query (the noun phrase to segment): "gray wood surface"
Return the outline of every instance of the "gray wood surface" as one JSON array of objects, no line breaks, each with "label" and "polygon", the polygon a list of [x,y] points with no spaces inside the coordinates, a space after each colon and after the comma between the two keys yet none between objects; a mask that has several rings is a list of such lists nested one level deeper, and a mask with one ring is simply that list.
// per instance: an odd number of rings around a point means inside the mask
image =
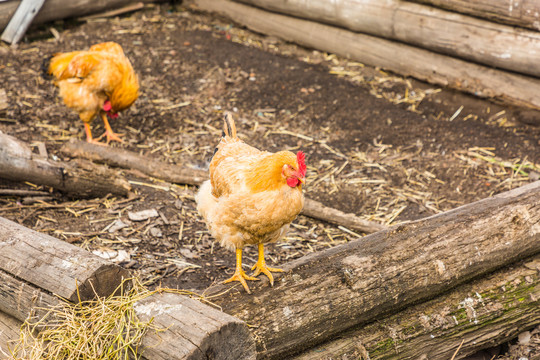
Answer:
[{"label": "gray wood surface", "polygon": [[252,360],[256,359],[255,343],[246,325],[241,321],[214,308],[182,295],[171,293],[157,293],[133,305],[137,314],[144,322],[153,317],[153,324],[160,328],[168,329],[163,332],[155,332],[151,331],[143,338],[143,356],[150,360],[178,360],[182,359],[199,360],[213,359],[218,360]]},{"label": "gray wood surface", "polygon": [[463,343],[455,359],[464,358],[484,349],[498,345],[518,336],[521,332],[533,328],[540,323],[540,255],[532,258],[461,286],[435,299],[409,308],[385,318],[378,318],[376,322],[347,333],[341,334],[339,338],[316,347],[292,359],[295,360],[325,360],[331,358],[356,358],[366,352],[371,359],[394,359],[411,360],[415,359],[450,360],[463,340]]},{"label": "gray wood surface", "polygon": [[36,184],[50,186],[69,195],[79,197],[100,197],[109,194],[124,196],[128,195],[131,188],[130,184],[116,173],[107,168],[94,165],[90,162],[79,162],[67,163],[51,161],[32,152],[26,144],[10,136],[0,132],[0,178],[23,182],[28,181]]},{"label": "gray wood surface", "polygon": [[460,90],[480,97],[489,98],[506,103],[540,109],[540,79],[524,76],[484,66],[408,45],[315,22],[278,14],[226,0],[194,0],[195,4],[203,10],[216,12],[257,32],[278,37],[311,48],[333,53],[406,76],[411,76],[427,82]]},{"label": "gray wood surface", "polygon": [[96,256],[80,248],[45,234],[34,231],[4,218],[0,218],[0,271],[40,289],[49,294],[56,294],[66,299],[77,302],[79,293],[82,300],[93,298],[95,293],[100,296],[109,296],[120,285],[122,280],[129,277],[129,272],[122,268]]},{"label": "gray wood surface", "polygon": [[472,1],[468,0],[409,0],[415,2],[429,4],[448,10],[470,15],[481,18],[489,19],[489,20],[506,24],[529,28],[535,30],[540,30],[540,2],[536,0],[522,0],[518,1],[508,0],[476,0]]},{"label": "gray wood surface", "polygon": [[538,59],[540,52],[540,33],[512,27],[424,5],[398,0],[365,0],[361,1],[351,0],[334,1],[320,0],[240,0],[243,2],[269,10],[343,27],[354,31],[398,41],[440,53],[499,68],[540,77],[540,66]]},{"label": "gray wood surface", "polygon": [[[323,342],[337,337],[345,331],[367,324],[389,314],[394,314],[411,305],[434,298],[460,285],[527,257],[540,253],[540,180],[526,186],[443,213],[388,229],[331,249],[311,254],[285,265],[283,275],[279,274],[272,289],[266,280],[250,283],[253,295],[246,294],[237,287],[212,300],[226,312],[251,324],[260,358],[282,359]],[[222,293],[225,286],[220,286],[208,293]]]},{"label": "gray wood surface", "polygon": [[18,43],[22,38],[46,0],[22,0],[20,4],[2,33],[1,40],[14,44]]},{"label": "gray wood surface", "polygon": [[0,359],[8,359],[10,354],[9,349],[13,349],[13,341],[19,338],[19,332],[22,322],[4,313],[0,312]]},{"label": "gray wood surface", "polygon": [[[98,12],[115,9],[135,2],[134,0],[47,0],[33,20],[33,24],[40,24],[45,22],[74,17],[78,17]],[[4,29],[7,25],[19,6],[21,2],[20,0],[12,0],[5,2],[0,2],[0,30]]]}]

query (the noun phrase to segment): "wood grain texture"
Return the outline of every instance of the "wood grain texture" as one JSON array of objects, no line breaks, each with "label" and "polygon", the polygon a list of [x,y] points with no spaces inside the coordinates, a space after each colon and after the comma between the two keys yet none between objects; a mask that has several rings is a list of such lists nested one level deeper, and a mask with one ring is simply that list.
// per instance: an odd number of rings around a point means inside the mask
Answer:
[{"label": "wood grain texture", "polygon": [[161,332],[150,332],[143,338],[143,357],[152,360],[179,360],[183,359],[196,360],[205,360],[209,359],[220,360],[234,359],[239,360],[252,360],[256,359],[255,343],[246,325],[241,321],[216,309],[197,301],[181,295],[170,293],[154,294],[134,305],[136,313],[144,322],[153,317],[153,325],[168,330]]},{"label": "wood grain texture", "polygon": [[203,10],[216,12],[257,32],[278,37],[311,48],[333,53],[406,76],[411,76],[424,81],[442,86],[446,86],[478,96],[514,105],[540,109],[540,80],[476,64],[404,44],[346,30],[315,22],[278,14],[226,0],[194,0],[195,4]]},{"label": "wood grain texture", "polygon": [[[132,0],[51,0],[47,0],[33,20],[33,24],[40,24],[45,22],[74,17],[78,17],[102,11],[118,8],[136,2]],[[0,29],[4,29],[19,6],[21,2],[20,0],[0,2]]]},{"label": "wood grain texture", "polygon": [[[331,249],[309,255],[285,265],[285,273],[278,277],[272,289],[266,280],[250,284],[254,295],[232,290],[212,300],[226,312],[243,320],[252,326],[260,358],[281,359],[330,339],[351,328],[360,326],[390,313],[395,313],[412,304],[427,300],[477,277],[482,276],[540,251],[540,181],[520,188],[443,213],[395,227]],[[214,291],[221,292],[223,288],[219,287]]]},{"label": "wood grain texture", "polygon": [[22,322],[4,313],[0,312],[0,358],[4,359],[8,359],[10,354],[9,348],[13,348],[12,341],[19,339],[19,332]]},{"label": "wood grain texture", "polygon": [[502,269],[485,277],[463,285],[433,300],[411,307],[385,318],[380,318],[375,322],[356,330],[340,334],[339,339],[323,344],[296,357],[292,360],[320,360],[332,358],[358,358],[364,350],[371,359],[397,359],[410,360],[415,359],[446,360],[451,358],[463,340],[463,343],[456,358],[461,359],[484,349],[498,345],[518,336],[520,332],[530,329],[540,323],[540,256],[537,255],[531,259]]},{"label": "wood grain texture", "polygon": [[32,152],[26,144],[10,136],[0,132],[0,178],[21,182],[28,181],[33,183],[52,187],[70,196],[83,197],[100,197],[109,194],[120,196],[128,196],[131,187],[125,179],[118,176],[118,174],[107,168],[94,165],[90,162],[80,162],[67,163],[50,161]]},{"label": "wood grain texture", "polygon": [[478,17],[505,24],[529,28],[535,30],[540,30],[540,3],[536,0],[522,0],[518,1],[508,0],[476,0],[472,1],[468,0],[408,0],[431,5],[444,9]]},{"label": "wood grain texture", "polygon": [[540,77],[540,67],[537,60],[540,53],[540,33],[503,25],[484,20],[423,5],[399,0],[346,0],[338,1],[314,0],[310,1],[300,0],[240,0],[243,2],[269,10],[346,28],[350,30],[402,42],[440,53],[499,68]]},{"label": "wood grain texture", "polygon": [[4,218],[0,218],[0,271],[10,275],[19,280],[26,282],[51,294],[56,294],[71,301],[78,301],[77,287],[81,300],[91,299],[96,295],[103,296],[110,296],[124,279],[129,277],[129,272],[80,248],[50,236],[24,227]]},{"label": "wood grain texture", "polygon": [[1,36],[1,40],[14,44],[18,43],[23,36],[46,0],[22,0],[16,11],[13,15]]}]

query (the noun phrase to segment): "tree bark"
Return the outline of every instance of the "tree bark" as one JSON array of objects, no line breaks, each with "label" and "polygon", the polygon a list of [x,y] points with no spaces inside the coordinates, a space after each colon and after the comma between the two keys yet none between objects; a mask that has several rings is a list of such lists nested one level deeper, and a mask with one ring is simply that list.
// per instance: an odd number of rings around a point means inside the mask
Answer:
[{"label": "tree bark", "polygon": [[312,0],[307,2],[303,0],[241,0],[241,2],[257,6],[265,9],[346,28],[350,30],[402,42],[440,53],[495,67],[535,76],[540,76],[540,68],[537,63],[538,54],[540,54],[540,36],[539,32],[515,28],[414,3],[397,0],[380,1],[376,0],[346,0],[331,2],[324,0]]},{"label": "tree bark", "polygon": [[78,167],[66,163],[50,161],[33,153],[25,144],[10,136],[0,133],[0,177],[13,181],[28,181],[33,183],[52,187],[70,196],[81,197],[100,197],[110,194],[118,196],[127,196],[131,188],[128,182],[106,167],[98,167],[89,162],[78,162]]},{"label": "tree bark", "polygon": [[[229,291],[213,299],[226,312],[243,320],[252,326],[260,358],[282,359],[335,337],[346,330],[366,324],[390,313],[396,313],[407,306],[433,298],[472,279],[489,273],[499,268],[540,252],[540,180],[526,186],[443,213],[388,229],[331,249],[311,254],[286,265],[284,274],[277,277],[274,288],[270,288],[266,280],[250,284],[254,296],[236,291]],[[210,293],[224,292],[222,285]]]},{"label": "tree bark", "polygon": [[488,276],[463,285],[433,300],[411,307],[385,318],[379,318],[374,322],[356,330],[340,334],[339,338],[319,346],[293,358],[293,360],[319,360],[333,358],[357,358],[368,353],[370,359],[416,359],[445,360],[450,359],[462,342],[457,359],[466,357],[486,348],[490,348],[514,338],[521,332],[531,328],[540,323],[540,255],[521,263],[508,267]]},{"label": "tree bark", "polygon": [[[20,301],[14,295],[25,290],[25,282],[50,294],[55,294],[71,301],[78,302],[79,298],[83,300],[91,299],[95,296],[109,296],[114,292],[124,279],[129,278],[129,272],[122,268],[87,252],[80,248],[45,234],[40,233],[0,217],[0,271],[11,276],[21,284],[12,290],[12,294],[0,291],[0,304],[9,304],[15,301]],[[20,303],[14,303],[14,308],[20,307]]]},{"label": "tree bark", "polygon": [[[193,0],[201,10],[216,12],[257,32],[278,37],[309,47],[351,58],[366,64],[383,68],[405,76],[411,76],[424,81],[442,86],[446,86],[478,96],[519,106],[540,109],[540,80],[491,68],[401,43],[387,40],[377,37],[362,34],[315,22],[269,12],[253,7],[225,0]],[[535,65],[531,67],[539,68]]]},{"label": "tree bark", "polygon": [[[93,161],[106,163],[111,166],[116,166],[128,169],[135,169],[147,175],[170,182],[175,183],[195,185],[199,185],[209,177],[207,171],[187,168],[183,168],[178,165],[167,164],[160,161],[146,157],[124,149],[111,149],[74,139],[72,139],[62,147],[61,151],[68,156],[85,158]],[[347,214],[333,208],[327,207],[317,201],[306,199],[302,213],[303,215],[336,224],[345,226],[350,229],[360,231],[366,233],[370,233],[388,228],[385,225],[365,220],[358,217],[353,214]]]},{"label": "tree bark", "polygon": [[135,304],[134,308],[137,315],[142,321],[147,321],[153,318],[153,324],[160,328],[167,328],[165,332],[149,332],[143,339],[143,357],[152,360],[179,360],[183,359],[200,360],[212,359],[219,360],[233,359],[238,360],[255,360],[256,354],[254,341],[245,323],[233,317],[200,302],[181,295],[169,293],[153,295]]},{"label": "tree bark", "polygon": [[408,0],[411,1],[432,5],[448,10],[457,12],[506,24],[529,28],[535,30],[540,30],[540,3],[535,0],[510,1],[506,0],[477,0],[473,1],[463,0]]}]

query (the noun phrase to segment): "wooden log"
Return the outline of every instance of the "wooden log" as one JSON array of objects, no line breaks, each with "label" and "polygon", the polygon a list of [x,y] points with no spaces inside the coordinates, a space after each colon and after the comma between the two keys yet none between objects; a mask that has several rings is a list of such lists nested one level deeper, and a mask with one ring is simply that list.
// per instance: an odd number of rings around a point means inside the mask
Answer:
[{"label": "wooden log", "polygon": [[[68,1],[64,0],[47,0],[39,12],[33,20],[33,24],[40,24],[45,22],[74,17],[78,17],[90,14],[118,8],[136,2],[132,0],[72,0]],[[0,2],[0,30],[5,28],[21,3],[21,0],[12,0],[14,1]]]},{"label": "wooden log", "polygon": [[520,332],[532,328],[540,322],[540,256],[536,255],[533,259],[503,269],[488,276],[463,285],[433,300],[406,309],[386,318],[380,318],[375,322],[356,330],[341,334],[338,339],[321,345],[292,359],[297,360],[320,360],[332,358],[356,358],[364,352],[371,359],[418,359],[443,360],[450,359],[461,344],[457,359],[466,357],[486,348],[491,348],[518,336]]},{"label": "wooden log", "polygon": [[20,280],[0,269],[0,311],[13,317],[20,321],[24,321],[28,319],[32,321],[37,321],[43,318],[47,313],[46,308],[56,305],[60,302],[59,298],[54,296],[47,292],[35,286]]},{"label": "wooden log", "polygon": [[245,323],[233,317],[200,302],[174,293],[162,293],[153,295],[135,304],[134,309],[141,320],[147,321],[153,318],[153,324],[159,328],[168,329],[163,332],[149,332],[143,339],[143,357],[152,360],[179,360],[183,359],[202,360],[208,359],[223,360],[229,359],[242,360],[252,360],[256,359],[255,343]]},{"label": "wooden log", "polygon": [[[15,294],[34,290],[25,287],[29,284],[49,294],[55,294],[73,302],[90,299],[96,296],[110,296],[124,280],[130,277],[128,271],[112,263],[98,257],[80,248],[45,234],[34,231],[4,218],[0,217],[0,270],[18,281],[19,285],[8,286],[12,290],[0,292],[0,305],[5,306],[15,303],[11,308],[20,308],[22,304]],[[31,309],[27,309],[26,314],[30,313]]]},{"label": "wooden log", "polygon": [[[124,149],[110,149],[97,145],[72,139],[61,148],[61,152],[72,157],[81,157],[113,166],[129,169],[135,169],[147,175],[161,179],[170,182],[183,184],[198,185],[208,178],[207,171],[200,170],[181,167],[177,165],[168,164],[157,160],[146,157]],[[353,230],[369,233],[382,230],[386,228],[384,225],[362,219],[352,214],[346,214],[338,210],[325,206],[319,202],[310,199],[306,199],[302,213],[303,215],[336,224],[341,225]]]},{"label": "wooden log", "polygon": [[440,53],[495,67],[535,76],[540,76],[540,67],[537,60],[540,53],[540,33],[511,27],[419,4],[396,0],[381,1],[377,0],[346,0],[334,2],[323,0],[314,0],[307,2],[303,0],[241,0],[242,2],[285,14],[339,26],[354,31],[403,42]]},{"label": "wooden log", "polygon": [[19,335],[22,322],[4,313],[0,312],[0,358],[10,359],[10,353],[9,349],[13,348],[12,342],[19,339]]},{"label": "wooden log", "polygon": [[2,34],[1,39],[2,40],[12,44],[18,43],[22,38],[28,28],[43,5],[46,0],[22,0],[19,6]]},{"label": "wooden log", "polygon": [[506,24],[529,28],[535,30],[540,30],[540,3],[535,0],[510,1],[506,0],[477,0],[473,1],[461,0],[408,0],[412,1],[436,6],[440,8],[494,21]]},{"label": "wooden log", "polygon": [[308,47],[345,56],[367,64],[389,70],[405,76],[411,76],[427,82],[464,91],[480,97],[489,98],[506,103],[533,108],[540,110],[540,80],[490,68],[407,45],[314,22],[268,12],[257,8],[225,0],[194,0],[195,4],[203,10],[216,12],[257,32],[278,37]]},{"label": "wooden log", "polygon": [[251,325],[260,358],[282,359],[335,337],[347,330],[373,321],[386,314],[394,313],[412,304],[433,298],[474,278],[480,277],[506,265],[540,252],[540,180],[517,189],[420,220],[397,226],[327,250],[311,254],[285,265],[283,275],[278,274],[273,288],[269,287],[267,279],[249,284],[254,295],[232,290],[223,294],[223,285],[208,293],[222,293],[211,300],[227,312]]},{"label": "wooden log", "polygon": [[82,197],[100,197],[110,194],[122,196],[127,196],[131,188],[128,182],[106,167],[98,167],[89,162],[78,162],[78,167],[66,163],[50,161],[33,153],[25,144],[12,137],[0,132],[0,177],[13,181],[29,182],[52,187],[71,196]]}]

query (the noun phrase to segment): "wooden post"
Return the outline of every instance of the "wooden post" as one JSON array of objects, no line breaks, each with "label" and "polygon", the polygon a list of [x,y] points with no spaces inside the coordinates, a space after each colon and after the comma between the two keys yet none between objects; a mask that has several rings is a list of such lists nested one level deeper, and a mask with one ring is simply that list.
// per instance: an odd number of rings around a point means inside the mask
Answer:
[{"label": "wooden post", "polygon": [[229,359],[242,360],[255,360],[256,354],[254,341],[245,323],[210,306],[184,296],[172,293],[158,293],[138,302],[134,306],[136,314],[143,321],[147,321],[153,318],[153,324],[159,328],[168,329],[163,332],[149,332],[143,339],[143,356],[150,360],[161,360],[204,359],[225,360]]},{"label": "wooden post", "polygon": [[472,1],[468,0],[408,0],[416,2],[428,4],[439,7],[444,9],[478,17],[505,24],[519,26],[529,28],[535,30],[540,30],[540,3],[536,0],[522,0],[518,1],[498,0],[476,0]]},{"label": "wooden post", "polygon": [[22,0],[19,6],[2,34],[1,39],[2,40],[12,44],[17,44],[24,35],[30,25],[46,0]]},{"label": "wooden post", "polygon": [[[277,276],[273,289],[266,280],[250,283],[253,295],[246,294],[239,287],[212,299],[226,312],[243,320],[252,326],[260,358],[282,359],[338,336],[344,332],[378,319],[387,314],[396,313],[410,305],[431,299],[470,280],[487,274],[507,265],[540,252],[540,180],[528,185],[430,217],[394,227],[330,249],[305,256],[284,266],[285,273]],[[209,293],[223,293],[223,285]]]},{"label": "wooden post", "polygon": [[131,188],[128,182],[106,167],[98,167],[89,162],[79,162],[77,167],[61,162],[53,162],[35,154],[23,143],[12,137],[0,132],[0,178],[16,181],[29,181],[33,183],[49,186],[71,195],[79,197],[97,197],[109,194],[124,196],[128,195]]},{"label": "wooden post", "polygon": [[325,0],[312,0],[307,2],[303,0],[240,0],[243,2],[269,10],[346,28],[353,31],[372,35],[413,45],[440,53],[515,72],[536,76],[540,76],[540,66],[538,66],[538,57],[540,53],[540,33],[503,25],[419,4],[396,0],[361,0],[345,0],[333,2]]},{"label": "wooden post", "polygon": [[[540,109],[540,83],[538,79],[519,75],[483,66],[407,45],[314,22],[269,12],[253,7],[225,0],[193,0],[201,10],[214,11],[257,32],[278,37],[304,46],[338,54],[367,64],[389,70],[405,76],[411,76],[424,81],[442,86],[446,86],[473,94],[480,97],[489,98],[514,105]],[[533,68],[540,68],[536,64]]]}]

